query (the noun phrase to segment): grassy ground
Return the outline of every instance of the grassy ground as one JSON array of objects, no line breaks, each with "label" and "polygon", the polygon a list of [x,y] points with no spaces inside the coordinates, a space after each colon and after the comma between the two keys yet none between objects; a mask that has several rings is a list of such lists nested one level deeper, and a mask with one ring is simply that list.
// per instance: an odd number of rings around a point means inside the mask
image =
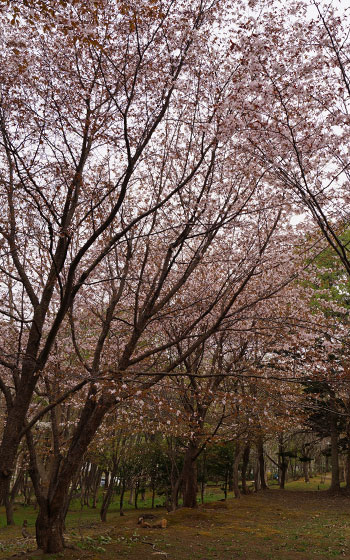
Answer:
[{"label": "grassy ground", "polygon": [[[112,511],[106,524],[98,522],[98,513],[92,510],[74,511],[69,514],[67,529],[67,541],[75,545],[76,550],[68,550],[62,555],[46,555],[44,560],[58,560],[62,558],[69,560],[115,560],[125,558],[129,560],[150,560],[158,557],[170,560],[234,560],[238,559],[253,560],[264,559],[284,560],[329,559],[337,557],[350,559],[350,498],[342,495],[332,496],[320,490],[328,485],[320,485],[320,479],[314,479],[307,485],[301,481],[289,483],[285,492],[276,489],[245,496],[238,500],[230,499],[226,502],[210,502],[194,510],[182,509],[168,515],[162,510],[156,510],[157,515],[168,518],[167,530],[143,529],[137,525],[138,512],[130,509],[123,518]],[[1,526],[0,534],[0,559],[8,558],[21,551],[25,553],[20,558],[36,558],[36,554],[25,551],[36,546],[34,540],[24,542],[19,527],[9,528]],[[28,520],[29,532],[34,535],[34,514],[28,509],[25,513]],[[23,511],[17,510],[18,519],[23,518]],[[3,521],[3,515],[0,511],[0,517]]]}]

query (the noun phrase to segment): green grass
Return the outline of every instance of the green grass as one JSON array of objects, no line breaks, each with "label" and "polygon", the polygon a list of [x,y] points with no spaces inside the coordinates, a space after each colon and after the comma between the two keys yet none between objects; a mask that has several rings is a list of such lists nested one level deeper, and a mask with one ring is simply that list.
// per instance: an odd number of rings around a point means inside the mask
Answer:
[{"label": "green grass", "polygon": [[[290,481],[286,483],[285,488],[291,491],[319,491],[328,490],[330,486],[331,479],[331,475],[327,474],[324,481],[320,476],[316,476],[311,478],[309,483],[305,483],[305,480],[302,478],[295,481]],[[278,484],[274,480],[275,484],[269,484],[272,489],[278,488]]]}]

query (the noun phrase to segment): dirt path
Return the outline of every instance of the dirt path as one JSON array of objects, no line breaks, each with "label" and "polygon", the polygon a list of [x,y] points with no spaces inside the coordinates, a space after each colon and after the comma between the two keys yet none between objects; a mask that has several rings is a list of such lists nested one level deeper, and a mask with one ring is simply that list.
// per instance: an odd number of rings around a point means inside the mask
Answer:
[{"label": "dirt path", "polygon": [[[234,560],[238,559],[253,560],[286,560],[329,559],[337,557],[350,559],[350,498],[343,496],[331,496],[326,492],[303,492],[271,490],[257,494],[203,506],[195,510],[181,509],[174,513],[156,512],[168,519],[168,526],[166,530],[140,528],[136,523],[139,512],[130,512],[126,517],[111,516],[107,524],[81,525],[78,532],[68,531],[67,538],[79,548],[73,551],[68,550],[62,555],[52,555],[40,556],[46,560],[66,559],[115,560],[126,558],[130,560],[148,560],[159,558],[170,560]],[[35,555],[25,553],[20,558],[39,558]],[[1,552],[0,558],[10,557]]]}]

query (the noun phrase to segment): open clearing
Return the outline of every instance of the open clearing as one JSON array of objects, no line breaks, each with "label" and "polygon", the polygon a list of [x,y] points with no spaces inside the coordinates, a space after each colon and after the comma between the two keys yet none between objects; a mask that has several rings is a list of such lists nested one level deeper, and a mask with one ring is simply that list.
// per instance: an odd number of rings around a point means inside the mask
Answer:
[{"label": "open clearing", "polygon": [[[70,514],[67,532],[67,541],[75,545],[75,550],[66,550],[64,554],[40,556],[46,560],[109,559],[127,558],[131,560],[162,558],[170,560],[207,560],[218,559],[225,560],[244,559],[248,560],[269,559],[283,560],[292,559],[331,558],[338,557],[350,559],[350,498],[344,495],[332,496],[323,491],[314,491],[301,490],[303,483],[291,483],[286,491],[272,490],[244,496],[238,500],[232,499],[205,504],[196,510],[180,509],[174,513],[166,514],[164,510],[156,510],[157,515],[168,518],[167,530],[143,529],[136,524],[139,514],[149,510],[129,510],[123,518],[113,511],[106,524],[100,524],[97,510],[85,510],[80,514]],[[0,560],[20,554],[20,558],[38,558],[36,553],[26,551],[35,548],[35,539],[24,541],[19,526],[12,528],[3,527],[3,516],[1,516],[0,541]],[[34,513],[27,512],[29,531],[34,536]]]}]

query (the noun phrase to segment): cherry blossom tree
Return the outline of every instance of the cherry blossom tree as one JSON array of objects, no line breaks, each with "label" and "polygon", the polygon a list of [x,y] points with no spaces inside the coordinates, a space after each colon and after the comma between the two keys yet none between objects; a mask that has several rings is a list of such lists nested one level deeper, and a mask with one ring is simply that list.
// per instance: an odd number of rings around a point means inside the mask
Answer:
[{"label": "cherry blossom tree", "polygon": [[[271,172],[282,189],[289,194],[296,213],[305,215],[300,226],[306,232],[316,224],[320,236],[319,251],[327,242],[338,257],[345,271],[349,274],[348,242],[342,234],[348,229],[349,167],[348,135],[349,131],[349,63],[348,10],[336,2],[327,4],[313,0],[308,7],[305,2],[289,3],[281,9],[273,3],[265,4],[258,17],[253,14],[246,26],[241,28],[239,46],[243,63],[247,67],[246,80],[242,87],[245,93],[241,118],[241,129],[256,160],[267,172]],[[317,243],[313,235],[312,242]]]},{"label": "cherry blossom tree", "polygon": [[[31,458],[31,471],[39,505],[37,544],[47,552],[62,551],[64,520],[71,484],[78,472],[85,452],[106,414],[122,399],[128,398],[140,382],[150,387],[186,360],[231,317],[231,308],[246,310],[280,290],[293,274],[287,251],[290,244],[288,229],[281,221],[289,209],[245,152],[230,128],[231,114],[227,101],[240,86],[241,64],[230,65],[215,29],[227,12],[217,2],[145,2],[103,2],[80,12],[80,4],[60,3],[37,19],[33,17],[31,2],[24,3],[18,17],[4,6],[1,15],[3,27],[2,41],[8,55],[1,63],[1,202],[4,212],[1,219],[1,261],[2,347],[0,386],[8,411],[0,447],[0,493],[6,499],[21,437],[26,436]],[[56,448],[47,484],[43,484],[31,430],[36,421],[50,410]],[[70,433],[66,447],[59,448],[58,402],[82,389],[82,410]],[[44,386],[51,403],[40,411],[31,411],[32,396]],[[166,338],[159,324],[176,321],[185,318],[175,340]],[[186,350],[169,363],[167,351],[184,340],[191,340]],[[265,275],[261,282],[263,271],[276,270],[280,267],[281,275]]]},{"label": "cherry blossom tree", "polygon": [[[164,390],[177,397],[188,423],[183,470],[173,488],[185,487],[185,505],[195,506],[195,460],[213,434],[231,428],[245,445],[248,437],[258,445],[263,480],[263,439],[289,412],[280,404],[284,399],[297,409],[300,395],[290,384],[331,372],[314,343],[321,329],[328,330],[330,345],[336,344],[334,330],[307,306],[307,288],[293,281],[299,269],[311,270],[312,256],[323,249],[325,237],[349,275],[348,244],[342,233],[348,226],[348,40],[345,25],[334,10],[315,3],[311,16],[304,2],[292,2],[281,12],[273,2],[225,3],[209,0],[61,2],[1,2],[0,127],[1,204],[0,239],[0,399],[6,406],[0,449],[0,496],[7,504],[19,446],[25,435],[30,455],[30,470],[40,510],[36,526],[38,546],[48,552],[59,552],[64,548],[63,528],[70,495],[90,445],[109,412],[120,414],[125,404],[142,409],[143,394],[150,393],[154,403]],[[292,213],[307,210],[323,234],[320,241],[305,219],[301,238],[290,222]],[[48,455],[36,445],[36,422],[48,421]],[[167,413],[171,428],[177,422],[175,407]],[[279,418],[267,395],[279,404]],[[218,31],[220,25],[227,25],[227,38]]]}]

